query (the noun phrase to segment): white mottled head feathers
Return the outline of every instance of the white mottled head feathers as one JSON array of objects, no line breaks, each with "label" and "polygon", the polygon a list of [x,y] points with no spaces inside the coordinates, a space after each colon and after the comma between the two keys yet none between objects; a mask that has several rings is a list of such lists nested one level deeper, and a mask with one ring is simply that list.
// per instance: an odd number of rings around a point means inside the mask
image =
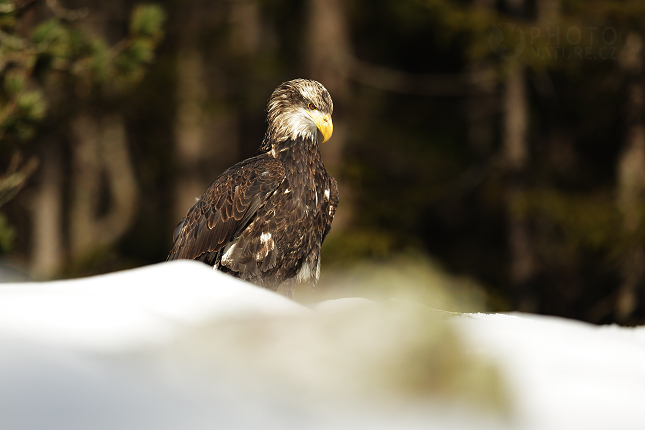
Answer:
[{"label": "white mottled head feathers", "polygon": [[[318,127],[314,118],[326,115],[330,117],[333,112],[333,103],[331,97],[325,87],[317,81],[302,79],[297,79],[281,84],[271,95],[267,109],[267,117],[268,127],[262,148],[269,152],[271,141],[281,141],[287,139],[305,138],[316,140]],[[312,115],[310,111],[317,111],[316,115]]]}]

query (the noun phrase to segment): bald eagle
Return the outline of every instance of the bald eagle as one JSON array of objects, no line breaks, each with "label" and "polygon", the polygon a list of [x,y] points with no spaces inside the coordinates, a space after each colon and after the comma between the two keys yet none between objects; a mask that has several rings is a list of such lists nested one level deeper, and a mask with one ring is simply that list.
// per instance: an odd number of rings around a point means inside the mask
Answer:
[{"label": "bald eagle", "polygon": [[269,99],[267,111],[267,131],[256,155],[233,166],[218,176],[180,222],[174,232],[174,245],[167,260],[190,259],[201,261],[219,270],[292,298],[297,283],[308,283],[314,287],[320,275],[320,248],[330,229],[339,199],[337,182],[326,170],[319,151],[318,130],[326,143],[333,133],[332,119],[333,103],[328,92],[322,84],[312,80],[296,79],[279,85]]}]

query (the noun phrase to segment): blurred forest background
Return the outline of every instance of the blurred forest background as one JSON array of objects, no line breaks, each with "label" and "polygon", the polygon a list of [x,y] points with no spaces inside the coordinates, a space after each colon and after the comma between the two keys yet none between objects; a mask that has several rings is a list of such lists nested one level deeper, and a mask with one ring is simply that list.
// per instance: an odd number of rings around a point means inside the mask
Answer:
[{"label": "blurred forest background", "polygon": [[490,310],[518,310],[558,315],[599,323],[641,323],[645,321],[645,138],[643,49],[645,2],[633,0],[165,0],[141,5],[126,0],[0,0],[0,250],[6,279],[14,267],[39,280],[100,273],[164,261],[171,246],[172,230],[193,202],[223,169],[255,153],[265,131],[265,107],[269,96],[278,83],[298,77],[318,79],[329,89],[334,101],[335,135],[321,150],[328,169],[339,180],[341,200],[333,230],[324,247],[322,281],[327,270],[363,260],[384,261],[401,254],[430,256],[450,273],[471,278],[486,288]]}]

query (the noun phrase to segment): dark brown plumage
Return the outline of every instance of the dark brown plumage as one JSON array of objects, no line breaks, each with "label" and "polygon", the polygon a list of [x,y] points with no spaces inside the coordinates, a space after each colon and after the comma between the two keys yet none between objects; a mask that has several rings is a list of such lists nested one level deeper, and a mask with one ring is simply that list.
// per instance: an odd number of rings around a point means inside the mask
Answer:
[{"label": "dark brown plumage", "polygon": [[194,259],[213,266],[217,269],[291,297],[298,281],[315,285],[320,272],[320,248],[331,226],[338,202],[338,188],[335,179],[328,174],[323,164],[318,147],[318,130],[327,141],[333,130],[331,118],[333,103],[326,89],[316,81],[298,79],[281,84],[273,93],[268,103],[267,130],[257,155],[233,166],[220,175],[192,207],[176,228],[174,235],[174,245],[167,259]]}]

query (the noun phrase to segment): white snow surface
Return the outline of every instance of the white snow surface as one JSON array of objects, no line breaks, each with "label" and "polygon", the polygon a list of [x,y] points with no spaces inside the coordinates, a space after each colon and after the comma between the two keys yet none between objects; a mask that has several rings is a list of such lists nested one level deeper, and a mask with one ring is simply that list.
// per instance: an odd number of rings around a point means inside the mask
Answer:
[{"label": "white snow surface", "polygon": [[253,376],[241,383],[237,378],[246,371],[225,373],[216,361],[210,374],[186,376],[191,369],[177,369],[178,363],[193,363],[193,357],[184,362],[169,359],[176,340],[216,320],[232,329],[255,318],[298,323],[299,319],[322,313],[345,312],[374,303],[365,299],[341,299],[306,307],[271,292],[240,281],[195,262],[177,261],[110,274],[74,280],[38,283],[0,284],[0,429],[92,430],[97,429],[350,429],[599,429],[645,429],[645,328],[601,327],[564,319],[524,314],[471,314],[449,318],[471,354],[487,358],[499,367],[510,399],[511,411],[509,419],[499,419],[473,409],[447,406],[441,399],[376,410],[365,408],[361,401],[343,398],[344,408],[326,408],[308,391],[281,384],[265,386]]},{"label": "white snow surface", "polygon": [[561,318],[524,314],[475,314],[456,321],[475,352],[487,355],[500,364],[508,384],[510,393],[514,394],[516,419],[520,428],[537,429],[645,429],[645,327],[629,328],[614,326],[598,326]]},{"label": "white snow surface", "polygon": [[284,314],[309,312],[307,308],[279,295],[214,271],[204,264],[183,260],[81,279],[36,283],[0,284],[0,335],[52,343],[88,350],[107,352],[121,352],[148,344],[166,341],[186,327],[211,319],[262,314]]}]

